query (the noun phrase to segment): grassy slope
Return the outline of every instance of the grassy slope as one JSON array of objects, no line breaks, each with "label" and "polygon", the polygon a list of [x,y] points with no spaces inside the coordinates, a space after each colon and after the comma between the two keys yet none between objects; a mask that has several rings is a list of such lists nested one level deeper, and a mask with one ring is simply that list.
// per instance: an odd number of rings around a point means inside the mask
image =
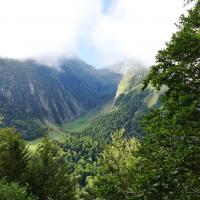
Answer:
[{"label": "grassy slope", "polygon": [[85,115],[77,119],[67,123],[63,125],[62,129],[66,132],[70,132],[71,133],[76,132],[80,132],[84,129],[89,126],[94,119],[102,115],[106,114],[110,111],[111,111],[113,103],[113,99],[111,99],[106,102],[100,105],[99,105],[90,111]]},{"label": "grassy slope", "polygon": [[[49,130],[47,135],[51,138],[57,140],[62,140],[62,139],[66,134],[78,132],[82,131],[85,128],[90,125],[90,124],[93,120],[99,116],[100,116],[104,115],[110,111],[111,111],[114,99],[110,99],[104,103],[100,105],[99,105],[84,115],[72,121],[65,124],[61,128],[53,125],[51,124],[49,124]],[[42,138],[39,138],[32,141],[27,141],[27,145],[28,145],[30,150],[34,150],[37,146],[42,140]]]}]

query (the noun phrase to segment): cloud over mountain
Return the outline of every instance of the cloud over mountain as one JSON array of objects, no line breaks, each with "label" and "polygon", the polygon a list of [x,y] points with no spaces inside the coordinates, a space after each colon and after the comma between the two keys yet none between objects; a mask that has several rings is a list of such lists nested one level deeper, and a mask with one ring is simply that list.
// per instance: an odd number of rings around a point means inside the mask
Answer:
[{"label": "cloud over mountain", "polygon": [[138,1],[134,0],[49,0],[20,0],[16,1],[10,0],[0,1],[0,24],[1,28],[0,37],[0,56],[5,57],[23,58],[50,55],[72,55],[77,54],[88,62],[92,64],[104,65],[113,63],[125,58],[132,58],[146,62],[148,64],[153,62],[155,54],[158,49],[163,47],[165,41],[169,39],[171,34],[175,29],[174,23],[177,22],[179,15],[183,10],[181,1],[167,0],[151,0],[153,1],[142,0]]}]

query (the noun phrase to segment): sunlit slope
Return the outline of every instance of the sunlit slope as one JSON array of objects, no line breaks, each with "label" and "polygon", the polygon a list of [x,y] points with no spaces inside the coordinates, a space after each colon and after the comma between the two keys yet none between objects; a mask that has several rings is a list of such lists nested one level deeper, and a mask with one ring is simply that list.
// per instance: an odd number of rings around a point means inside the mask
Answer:
[{"label": "sunlit slope", "polygon": [[83,116],[80,117],[70,122],[64,124],[62,128],[64,131],[73,133],[74,132],[80,132],[82,131],[89,126],[92,125],[93,120],[94,120],[98,117],[102,116],[110,112],[112,109],[114,101],[113,97],[112,99],[110,99],[104,103],[96,107]]},{"label": "sunlit slope", "polygon": [[117,93],[116,94],[114,106],[112,111],[105,115],[99,117],[94,120],[90,126],[85,129],[83,134],[88,135],[99,138],[103,140],[109,140],[111,134],[118,130],[123,128],[131,135],[138,137],[142,137],[144,134],[142,129],[140,125],[140,121],[142,118],[149,110],[151,108],[159,106],[159,100],[161,97],[162,92],[156,92],[152,87],[146,88],[148,89],[143,90],[143,81],[145,77],[148,72],[145,68],[139,68],[138,69],[130,70],[124,76],[118,87]]},{"label": "sunlit slope", "polygon": [[[97,118],[101,116],[103,116],[111,112],[113,106],[114,98],[112,98],[103,103],[104,104],[99,105],[84,115],[70,122],[66,123],[61,127],[59,127],[49,123],[48,126],[48,130],[46,134],[49,138],[60,141],[68,134],[72,134],[79,133],[91,125],[92,125],[92,122]],[[31,150],[32,150],[36,149],[37,145],[42,141],[43,137],[41,137],[39,138],[31,141],[27,141],[27,144]]]}]

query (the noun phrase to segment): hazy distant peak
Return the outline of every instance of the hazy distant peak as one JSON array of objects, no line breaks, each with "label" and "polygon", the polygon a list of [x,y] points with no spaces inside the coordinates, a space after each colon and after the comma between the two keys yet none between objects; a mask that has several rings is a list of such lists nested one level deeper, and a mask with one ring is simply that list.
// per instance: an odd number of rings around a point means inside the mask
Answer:
[{"label": "hazy distant peak", "polygon": [[70,53],[72,54],[66,55],[45,55],[38,57],[34,58],[35,61],[39,64],[45,65],[45,66],[57,69],[61,69],[60,68],[65,62],[71,60],[75,60],[73,59],[77,60],[79,59],[77,55]]},{"label": "hazy distant peak", "polygon": [[108,69],[116,73],[123,75],[125,75],[130,72],[143,72],[147,70],[147,67],[141,63],[137,61],[131,60],[127,60],[125,61],[124,61],[114,64],[110,66],[106,67],[106,69]]}]

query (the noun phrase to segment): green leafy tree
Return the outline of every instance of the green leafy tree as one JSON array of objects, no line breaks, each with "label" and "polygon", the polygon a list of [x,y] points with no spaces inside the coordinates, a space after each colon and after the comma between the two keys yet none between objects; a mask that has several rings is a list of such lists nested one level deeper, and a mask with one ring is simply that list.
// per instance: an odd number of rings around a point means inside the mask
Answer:
[{"label": "green leafy tree", "polygon": [[98,155],[102,152],[103,148],[104,145],[98,140],[92,137],[88,136],[84,136],[81,134],[76,134],[74,135],[66,135],[61,142],[59,142],[60,147],[62,148],[65,153],[65,157],[67,166],[67,170],[76,185],[75,198],[79,200],[84,199],[90,200],[91,199],[85,187],[89,178],[95,174],[95,165]]},{"label": "green leafy tree", "polygon": [[65,162],[65,158],[62,151],[56,143],[52,142],[47,138],[45,138],[42,143],[35,152],[32,159],[30,166],[31,176],[29,181],[32,188],[33,194],[37,195],[41,200],[47,200],[51,199],[58,200],[69,200],[73,199],[73,185],[67,173],[67,168]]},{"label": "green leafy tree", "polygon": [[200,89],[200,1],[194,1],[195,5],[191,8],[186,16],[182,15],[178,26],[179,30],[172,37],[170,42],[166,44],[166,48],[158,52],[157,59],[157,64],[153,66],[144,83],[144,89],[150,84],[159,90],[163,86],[168,88],[163,98],[162,107],[158,110],[152,112],[144,121],[144,125],[146,130],[149,134],[142,143],[142,147],[141,156],[143,156],[143,162],[140,166],[140,175],[138,179],[138,191],[142,192],[140,199],[170,199],[191,200],[200,198],[200,147],[200,95],[199,97]]},{"label": "green leafy tree", "polygon": [[112,136],[112,143],[106,147],[101,156],[97,162],[97,175],[93,179],[89,181],[89,185],[96,196],[97,199],[114,200],[126,200],[134,199],[134,196],[137,195],[133,190],[133,188],[136,172],[137,165],[140,159],[140,158],[136,156],[140,145],[136,139],[131,139],[125,138],[125,130],[121,130],[117,132]]},{"label": "green leafy tree", "polygon": [[5,178],[9,181],[24,183],[26,182],[26,178],[28,166],[29,155],[28,149],[18,133],[17,133],[15,129],[5,128],[1,129],[0,130],[0,178],[4,177]]},{"label": "green leafy tree", "polygon": [[0,180],[0,200],[37,200],[37,198],[27,192],[27,188],[25,187],[19,186],[18,184],[14,183],[8,183],[4,180]]}]

